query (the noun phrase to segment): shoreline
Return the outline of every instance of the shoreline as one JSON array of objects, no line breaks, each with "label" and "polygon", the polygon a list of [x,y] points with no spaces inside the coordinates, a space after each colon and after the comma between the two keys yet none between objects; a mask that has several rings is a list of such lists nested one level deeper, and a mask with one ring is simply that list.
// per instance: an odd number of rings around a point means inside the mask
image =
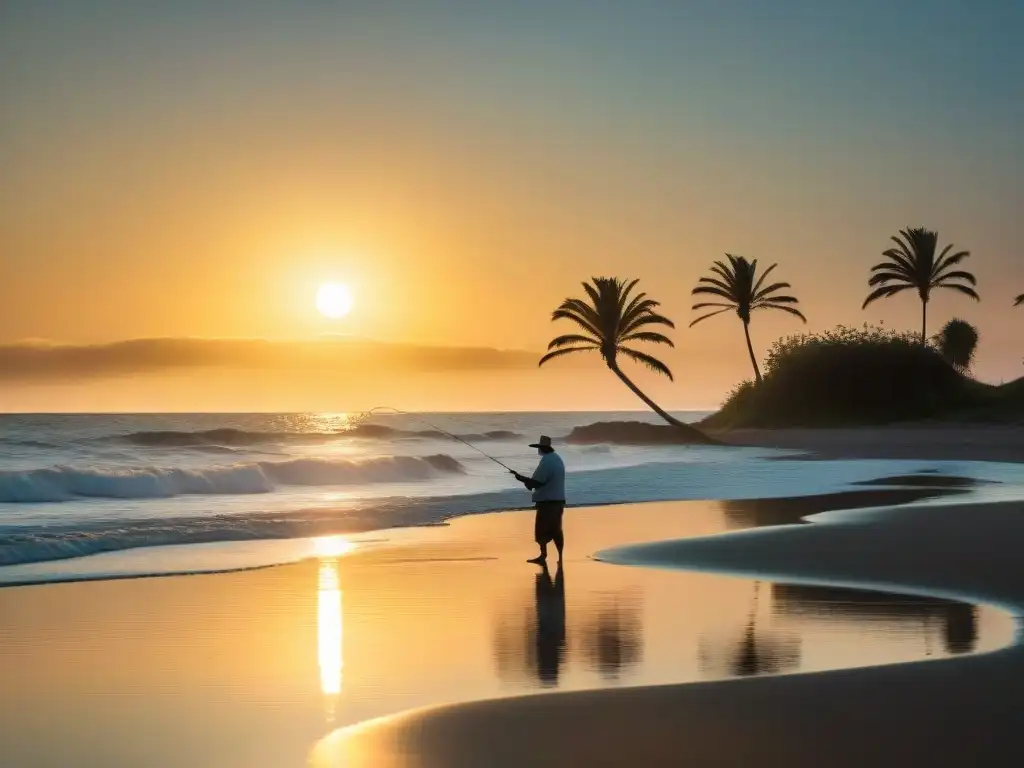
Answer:
[{"label": "shoreline", "polygon": [[[485,515],[531,513],[530,507],[517,506],[469,513],[456,513],[436,523],[337,532],[327,531],[319,536],[311,535],[288,538],[263,538],[191,542],[161,545],[146,545],[84,555],[26,562],[0,566],[0,589],[45,584],[199,575],[236,572],[285,565],[318,557],[311,547],[315,540],[324,536],[342,536],[355,543],[387,543],[396,538],[415,538],[419,530],[449,526],[460,519]],[[594,509],[651,504],[706,502],[733,505],[745,519],[734,527],[742,528],[798,522],[804,517],[825,511],[838,512],[881,505],[888,506],[910,503],[931,498],[968,496],[970,489],[992,481],[939,475],[905,475],[848,483],[840,490],[794,496],[729,499],[664,499],[567,505],[567,509]],[[217,550],[220,557],[247,548],[258,548],[261,556],[236,565],[211,565],[201,557],[202,566],[169,567],[164,570],[102,570],[110,561],[124,569],[124,562],[174,553],[182,555],[186,561],[200,551]],[[91,569],[60,574],[64,569]],[[269,557],[270,551],[281,551],[276,557]],[[943,484],[942,477],[956,481]]]},{"label": "shoreline", "polygon": [[335,732],[321,744],[319,766],[344,757],[349,765],[405,765],[399,754],[417,754],[419,766],[517,765],[619,765],[628,762],[645,765],[882,766],[978,764],[995,766],[1020,764],[1024,750],[1017,738],[1024,688],[1015,682],[1024,671],[1021,619],[1024,608],[1024,577],[1016,556],[1024,542],[1024,501],[961,506],[896,507],[884,515],[863,515],[860,520],[751,530],[716,536],[626,546],[604,556],[622,564],[707,571],[814,584],[897,585],[903,592],[968,596],[1010,609],[1016,623],[1013,642],[1001,650],[928,664],[912,662],[845,670],[726,681],[550,695],[456,705],[402,714]]},{"label": "shoreline", "polygon": [[[265,766],[304,765],[318,744],[331,743],[332,723],[362,728],[382,714],[402,718],[426,705],[472,706],[514,701],[517,693],[545,702],[567,696],[643,690],[669,680],[685,681],[681,687],[716,685],[698,681],[748,673],[704,670],[698,654],[706,638],[712,651],[728,653],[749,620],[751,594],[758,605],[758,580],[648,568],[623,568],[589,557],[608,547],[713,533],[736,526],[775,523],[787,504],[773,499],[766,510],[756,502],[674,502],[570,509],[566,610],[568,645],[558,652],[533,635],[551,609],[541,602],[538,570],[522,563],[529,552],[529,513],[471,515],[441,526],[406,531],[407,541],[348,554],[344,541],[328,542],[319,559],[250,571],[180,577],[51,584],[0,590],[0,608],[9,619],[0,670],[11,686],[0,705],[3,736],[19,766],[59,764],[67,755],[87,756],[98,764],[173,766],[218,763]],[[812,671],[923,659],[921,641],[940,643],[957,607],[920,603],[879,626],[917,638],[910,643],[868,633],[856,611],[820,626],[798,612],[775,614],[776,586],[764,585],[755,628],[765,641],[801,626],[799,668]],[[942,655],[986,652],[1011,642],[1016,627],[1003,612],[981,608],[972,650],[946,650]],[[35,732],[27,720],[64,722],[57,742]],[[917,489],[864,489],[877,500],[907,500]],[[828,496],[796,503],[790,517],[831,507]],[[92,715],[67,721],[60,711],[87,703]],[[116,738],[124,731],[148,734],[144,745]],[[833,501],[863,504],[868,497],[859,492]],[[338,614],[323,613],[335,593]],[[173,731],[162,730],[168,718],[181,720]],[[790,600],[806,599],[789,587]]]}]

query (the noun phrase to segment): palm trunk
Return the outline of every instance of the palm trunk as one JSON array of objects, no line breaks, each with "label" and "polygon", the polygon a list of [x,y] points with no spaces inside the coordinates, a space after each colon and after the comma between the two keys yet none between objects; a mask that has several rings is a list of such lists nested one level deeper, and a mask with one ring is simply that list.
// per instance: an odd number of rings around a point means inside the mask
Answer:
[{"label": "palm trunk", "polygon": [[716,442],[702,432],[693,427],[678,420],[665,411],[639,389],[621,370],[616,363],[608,363],[609,367],[630,390],[650,408],[669,424],[688,433],[695,442],[710,444]]},{"label": "palm trunk", "polygon": [[927,318],[927,299],[922,299],[922,336],[921,334],[922,345],[927,344],[926,328]]},{"label": "palm trunk", "polygon": [[754,368],[756,383],[762,383],[762,377],[752,345],[749,330],[749,321],[744,320],[743,322],[747,348],[753,368]]}]

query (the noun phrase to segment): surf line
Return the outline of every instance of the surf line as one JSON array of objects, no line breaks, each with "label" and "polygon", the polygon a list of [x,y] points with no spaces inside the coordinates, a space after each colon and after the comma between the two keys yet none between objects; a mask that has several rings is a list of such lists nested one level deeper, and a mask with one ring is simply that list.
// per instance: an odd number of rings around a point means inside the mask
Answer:
[{"label": "surf line", "polygon": [[388,406],[376,406],[356,417],[355,422],[362,422],[378,412],[385,411],[410,417],[463,444],[476,451],[513,474],[519,474],[515,470],[470,442],[425,419],[418,414],[412,413]]}]

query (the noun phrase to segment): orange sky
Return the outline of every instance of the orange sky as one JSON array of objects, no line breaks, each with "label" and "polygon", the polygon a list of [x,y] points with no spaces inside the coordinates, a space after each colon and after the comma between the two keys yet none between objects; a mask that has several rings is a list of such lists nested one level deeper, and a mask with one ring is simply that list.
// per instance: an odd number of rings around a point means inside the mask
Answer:
[{"label": "orange sky", "polygon": [[[898,228],[921,225],[939,229],[940,241],[969,249],[983,302],[942,295],[931,306],[932,330],[954,314],[980,326],[979,375],[994,381],[1020,375],[1024,313],[1010,306],[1024,284],[1016,222],[1023,201],[1019,78],[996,92],[985,68],[1010,65],[1012,50],[979,26],[977,47],[967,32],[955,71],[937,68],[927,52],[910,52],[882,80],[866,72],[869,17],[833,46],[863,58],[862,70],[821,42],[832,21],[811,16],[781,28],[715,14],[676,25],[662,47],[654,11],[580,31],[578,16],[555,13],[541,32],[526,12],[503,26],[462,15],[458,24],[361,13],[345,19],[324,8],[290,15],[165,11],[167,18],[48,1],[0,13],[0,95],[11,118],[0,124],[0,344],[35,338],[74,345],[153,337],[300,340],[334,332],[396,342],[540,351],[555,332],[549,312],[591,275],[636,276],[679,326],[669,361],[676,383],[638,376],[668,408],[714,407],[734,383],[750,375],[739,321],[728,314],[689,330],[692,284],[725,251],[776,262],[780,278],[791,282],[813,330],[868,321],[916,329],[920,307],[909,294],[860,310],[869,269]],[[97,381],[0,382],[0,410],[354,409],[384,390],[396,407],[513,409],[641,406],[595,363],[592,371],[449,372],[388,383],[311,380],[277,373],[252,390],[252,375],[201,369]],[[348,282],[357,308],[343,321],[327,322],[313,308],[315,288],[326,279]],[[794,317],[755,317],[754,345],[762,353],[777,336],[803,329]],[[710,42],[745,35],[763,47],[724,65]]]}]

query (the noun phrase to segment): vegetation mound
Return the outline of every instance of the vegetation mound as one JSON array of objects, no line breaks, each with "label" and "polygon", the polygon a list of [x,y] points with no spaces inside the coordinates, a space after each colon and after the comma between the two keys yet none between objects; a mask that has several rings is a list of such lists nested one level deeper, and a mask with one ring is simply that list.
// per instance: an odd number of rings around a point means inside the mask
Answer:
[{"label": "vegetation mound", "polygon": [[922,344],[919,336],[867,326],[860,328],[841,327],[818,334],[802,334],[779,339],[768,354],[762,383],[744,382],[732,392],[722,408],[702,423],[705,428],[724,429],[747,427],[815,427],[869,425],[939,418],[969,411],[987,412],[990,417],[1003,413],[1005,404],[995,388],[975,382],[956,370],[934,347]]}]

